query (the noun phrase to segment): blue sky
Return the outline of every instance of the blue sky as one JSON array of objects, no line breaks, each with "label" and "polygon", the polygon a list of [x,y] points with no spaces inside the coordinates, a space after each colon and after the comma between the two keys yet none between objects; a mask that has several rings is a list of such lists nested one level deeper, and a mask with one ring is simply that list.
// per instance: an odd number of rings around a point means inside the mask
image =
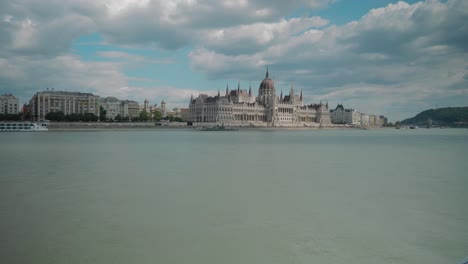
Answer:
[{"label": "blue sky", "polygon": [[468,97],[467,49],[468,37],[468,1],[458,0],[439,1],[329,0],[294,0],[290,1],[242,0],[179,0],[175,1],[145,0],[66,1],[46,0],[40,3],[30,0],[0,3],[0,93],[13,93],[26,103],[35,92],[51,87],[59,90],[92,92],[102,96],[115,96],[121,99],[148,100],[153,104],[165,100],[171,107],[186,107],[191,94],[197,95],[201,93],[216,94],[218,89],[224,91],[226,84],[235,89],[240,81],[242,89],[248,89],[250,83],[256,92],[267,65],[278,89],[286,93],[293,80],[297,89],[302,89],[307,103],[328,100],[332,107],[341,102],[347,107],[370,113],[388,115],[392,121],[408,117],[428,108],[466,105]]}]

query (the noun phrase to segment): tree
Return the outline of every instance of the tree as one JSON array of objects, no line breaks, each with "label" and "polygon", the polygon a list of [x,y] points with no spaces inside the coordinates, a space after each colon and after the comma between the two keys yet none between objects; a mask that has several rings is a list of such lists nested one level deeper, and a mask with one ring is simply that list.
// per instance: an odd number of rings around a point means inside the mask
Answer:
[{"label": "tree", "polygon": [[100,112],[99,117],[100,121],[105,121],[107,120],[106,113],[107,115],[107,110],[105,110],[103,106],[100,106]]},{"label": "tree", "polygon": [[153,120],[158,121],[160,121],[162,117],[162,113],[158,110],[156,108],[153,113]]},{"label": "tree", "polygon": [[119,114],[117,114],[115,118],[114,117],[115,121],[121,122],[123,119],[121,115]]},{"label": "tree", "polygon": [[70,114],[66,116],[65,119],[69,122],[75,122],[80,121],[80,114]]},{"label": "tree", "polygon": [[83,115],[82,114],[82,118],[81,121],[86,122],[97,122],[99,120],[98,116],[94,115],[96,114],[91,113],[87,113]]},{"label": "tree", "polygon": [[149,113],[144,110],[140,112],[139,117],[139,121],[146,122],[150,119],[149,114]]},{"label": "tree", "polygon": [[67,118],[65,118],[65,114],[61,111],[57,111],[59,112],[49,112],[45,117],[47,120],[61,122],[59,121],[63,121]]},{"label": "tree", "polygon": [[0,120],[9,121],[20,121],[22,116],[21,114],[0,114]]}]

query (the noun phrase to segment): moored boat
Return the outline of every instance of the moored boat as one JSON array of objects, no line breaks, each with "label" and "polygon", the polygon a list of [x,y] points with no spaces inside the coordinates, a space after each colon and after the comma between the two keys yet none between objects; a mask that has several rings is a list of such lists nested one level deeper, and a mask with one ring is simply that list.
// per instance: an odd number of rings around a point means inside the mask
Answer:
[{"label": "moored boat", "polygon": [[0,124],[0,132],[43,132],[48,131],[48,123],[46,122],[42,122],[38,123],[26,121],[22,122],[23,121],[1,121]]},{"label": "moored boat", "polygon": [[218,125],[210,127],[204,127],[199,130],[203,131],[237,131],[237,129],[230,127],[225,127],[224,124],[222,125]]}]

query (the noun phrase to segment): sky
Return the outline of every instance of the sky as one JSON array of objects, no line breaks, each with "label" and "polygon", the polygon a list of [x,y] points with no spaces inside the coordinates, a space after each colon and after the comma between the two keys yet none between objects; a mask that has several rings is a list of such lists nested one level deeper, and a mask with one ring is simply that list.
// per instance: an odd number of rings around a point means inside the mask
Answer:
[{"label": "sky", "polygon": [[251,87],[257,93],[267,67],[278,91],[287,94],[292,83],[297,91],[302,89],[305,103],[329,102],[330,109],[339,104],[371,114],[384,114],[392,121],[405,119],[431,107],[468,106],[468,0],[393,1],[387,0],[174,0],[41,0],[0,1],[0,94],[13,93],[24,104],[37,92],[52,88],[56,90],[90,92],[104,97],[111,96],[143,102],[146,98],[154,105],[166,100],[168,107],[188,107],[189,96],[204,93],[214,95],[227,88],[236,89],[239,82],[242,90]]}]

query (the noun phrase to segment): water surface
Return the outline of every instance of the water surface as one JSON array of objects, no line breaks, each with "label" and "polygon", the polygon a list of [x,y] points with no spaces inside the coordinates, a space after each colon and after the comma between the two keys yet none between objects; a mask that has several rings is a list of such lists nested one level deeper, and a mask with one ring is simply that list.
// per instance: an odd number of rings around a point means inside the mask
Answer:
[{"label": "water surface", "polygon": [[246,264],[299,263],[457,263],[468,256],[468,154],[468,129],[438,129],[398,130],[380,130],[199,132],[180,130],[50,132],[44,133],[0,133],[0,263],[240,263]]}]

